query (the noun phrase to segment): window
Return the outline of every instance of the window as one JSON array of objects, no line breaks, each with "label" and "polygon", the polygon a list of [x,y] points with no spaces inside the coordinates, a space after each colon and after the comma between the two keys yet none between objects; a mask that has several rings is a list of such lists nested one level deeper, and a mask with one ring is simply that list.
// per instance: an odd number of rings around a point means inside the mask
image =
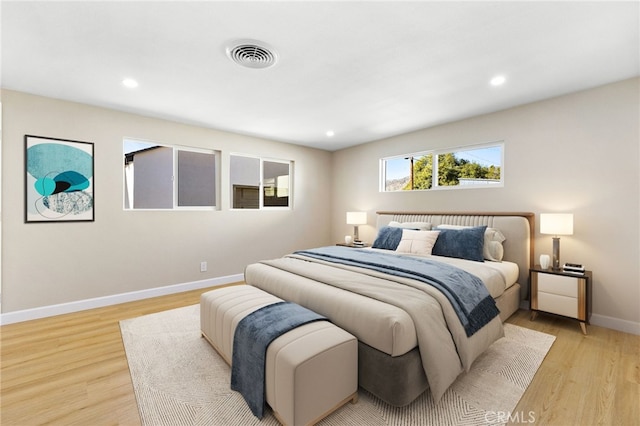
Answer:
[{"label": "window", "polygon": [[292,162],[280,160],[270,160],[233,153],[230,157],[230,180],[232,201],[231,206],[236,209],[286,208],[290,207],[291,170]]},{"label": "window", "polygon": [[289,167],[289,163],[273,161],[263,161],[263,203],[264,207],[289,207],[289,182],[290,178]]},{"label": "window", "polygon": [[217,206],[219,158],[219,153],[215,151],[184,147],[170,146],[132,140],[124,140],[124,176],[125,190],[124,209],[211,209]]},{"label": "window", "polygon": [[461,188],[502,187],[504,183],[503,168],[503,143],[459,148],[458,149],[422,152],[381,159],[381,191],[386,192],[453,188]]},{"label": "window", "polygon": [[230,155],[230,181],[232,188],[232,207],[235,209],[258,209],[260,206],[259,196],[260,180],[260,158],[255,158],[236,155]]}]

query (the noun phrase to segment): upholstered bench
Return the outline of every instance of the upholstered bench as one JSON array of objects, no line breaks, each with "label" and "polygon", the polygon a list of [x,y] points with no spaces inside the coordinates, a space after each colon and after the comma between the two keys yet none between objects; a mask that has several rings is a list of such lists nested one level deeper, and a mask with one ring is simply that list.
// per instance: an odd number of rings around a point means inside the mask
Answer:
[{"label": "upholstered bench", "polygon": [[[357,402],[357,341],[355,337],[327,321],[316,321],[298,327],[278,337],[268,346],[266,355],[265,390],[266,401],[279,421],[286,425],[299,425],[314,424],[349,401]],[[244,317],[263,307],[283,300],[257,288],[246,285],[238,285],[213,290],[201,295],[201,333],[230,366],[232,361],[233,341],[236,326]]]}]

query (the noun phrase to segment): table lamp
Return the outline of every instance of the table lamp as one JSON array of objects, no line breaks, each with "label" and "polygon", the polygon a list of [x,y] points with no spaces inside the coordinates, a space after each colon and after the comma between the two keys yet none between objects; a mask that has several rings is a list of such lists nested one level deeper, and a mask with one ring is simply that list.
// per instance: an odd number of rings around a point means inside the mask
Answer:
[{"label": "table lamp", "polygon": [[346,212],[346,222],[350,225],[354,225],[354,242],[360,242],[358,230],[358,225],[363,225],[367,223],[367,216],[366,212]]},{"label": "table lamp", "polygon": [[540,215],[540,233],[554,235],[553,242],[552,268],[555,270],[560,270],[560,254],[559,239],[558,235],[573,235],[573,214],[544,213]]}]

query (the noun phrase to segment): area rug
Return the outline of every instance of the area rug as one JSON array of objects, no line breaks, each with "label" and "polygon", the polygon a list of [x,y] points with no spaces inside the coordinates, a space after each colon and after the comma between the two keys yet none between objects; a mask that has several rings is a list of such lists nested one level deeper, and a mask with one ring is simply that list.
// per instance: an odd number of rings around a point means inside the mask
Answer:
[{"label": "area rug", "polygon": [[[150,426],[207,425],[279,425],[269,409],[261,421],[255,418],[239,393],[230,390],[230,368],[200,334],[199,304],[123,321],[120,326],[142,424]],[[440,402],[435,404],[428,391],[408,406],[399,408],[388,405],[361,388],[357,404],[347,404],[323,420],[319,425],[391,425],[398,426],[421,425],[497,425],[513,411],[554,341],[556,337],[505,323],[505,337],[494,343],[474,364],[469,372],[461,375],[445,394]]]}]

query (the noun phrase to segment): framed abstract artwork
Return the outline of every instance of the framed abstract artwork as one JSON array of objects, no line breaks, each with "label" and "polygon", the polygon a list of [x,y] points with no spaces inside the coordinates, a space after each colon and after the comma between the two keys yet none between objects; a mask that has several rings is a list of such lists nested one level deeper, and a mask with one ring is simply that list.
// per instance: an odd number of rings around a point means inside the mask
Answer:
[{"label": "framed abstract artwork", "polygon": [[94,221],[94,143],[43,137],[39,136],[25,135],[25,223],[47,222]]}]

